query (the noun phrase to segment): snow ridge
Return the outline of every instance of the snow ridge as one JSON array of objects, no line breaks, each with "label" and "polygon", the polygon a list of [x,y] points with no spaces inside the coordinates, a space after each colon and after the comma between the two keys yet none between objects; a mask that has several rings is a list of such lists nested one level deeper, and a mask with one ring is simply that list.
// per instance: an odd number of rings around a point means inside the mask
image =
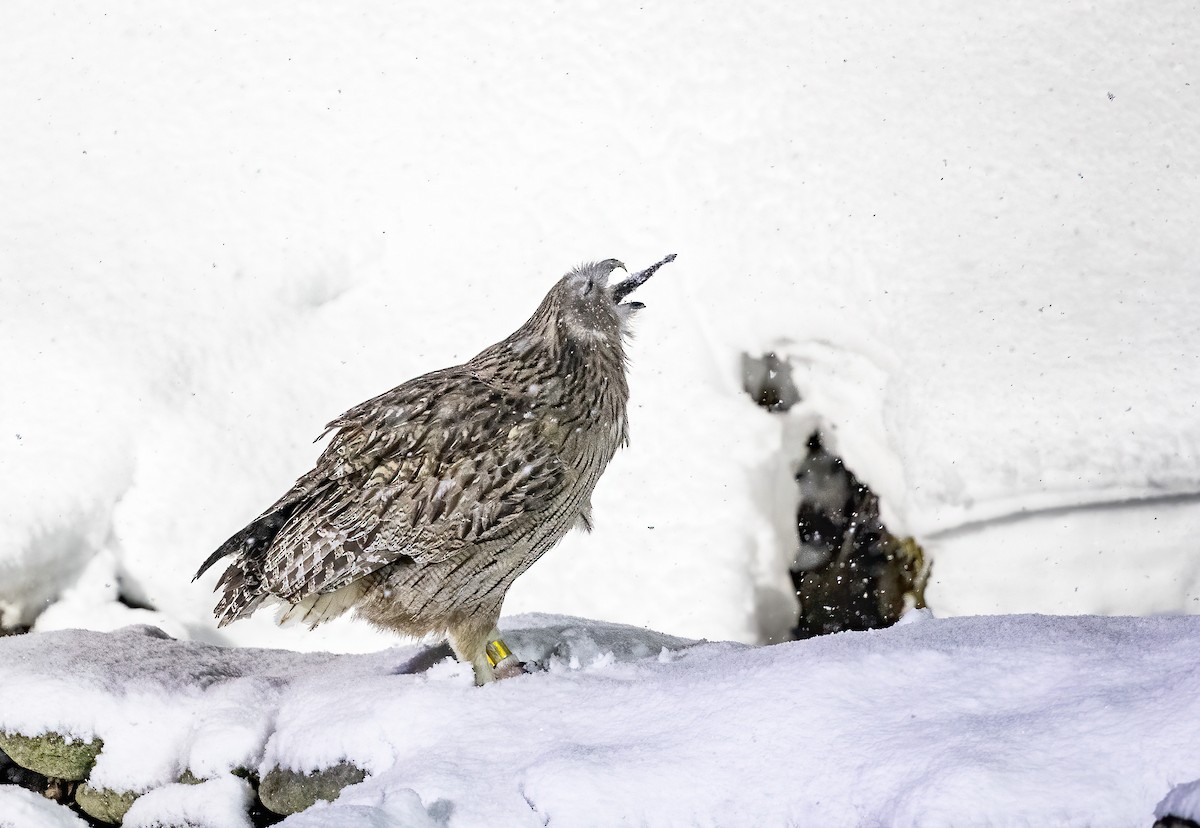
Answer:
[{"label": "snow ridge", "polygon": [[[416,673],[401,672],[423,648],[398,648],[365,656],[236,649],[169,640],[137,627],[108,634],[68,631],[0,639],[0,729],[30,733],[49,730],[106,741],[92,775],[106,785],[153,792],[139,807],[149,814],[189,808],[172,782],[185,769],[222,783],[208,789],[234,809],[246,790],[225,777],[234,767],[310,771],[348,761],[369,772],[366,780],[284,825],[380,825],[393,818],[446,826],[645,823],[649,824],[998,825],[1126,826],[1146,822],[1172,785],[1197,773],[1200,751],[1189,723],[1199,720],[1200,617],[1124,618],[1021,616],[936,619],[917,612],[890,630],[841,634],[766,647],[678,639],[645,630],[566,617],[526,616],[509,620],[505,638],[537,672],[482,688],[474,688],[469,668],[446,658]],[[77,666],[70,681],[61,673],[68,662]]]}]

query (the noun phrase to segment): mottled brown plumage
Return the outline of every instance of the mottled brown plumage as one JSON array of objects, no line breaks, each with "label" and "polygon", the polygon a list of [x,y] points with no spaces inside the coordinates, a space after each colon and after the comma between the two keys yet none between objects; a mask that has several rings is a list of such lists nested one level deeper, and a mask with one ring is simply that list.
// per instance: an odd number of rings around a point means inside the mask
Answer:
[{"label": "mottled brown plumage", "polygon": [[335,435],[316,463],[283,497],[208,557],[196,577],[226,555],[234,556],[216,585],[222,595],[214,611],[221,625],[252,614],[265,600],[284,604],[280,622],[302,620],[314,625],[353,608],[377,626],[416,636],[446,632],[457,657],[472,664],[479,684],[493,679],[493,664],[506,654],[496,626],[505,595],[511,583],[577,523],[590,530],[590,499],[594,486],[618,447],[627,442],[624,333],[640,303],[621,301],[674,255],[612,286],[609,274],[624,265],[614,259],[579,266],[557,282],[525,325],[464,364],[424,374],[351,409],[328,425]]}]

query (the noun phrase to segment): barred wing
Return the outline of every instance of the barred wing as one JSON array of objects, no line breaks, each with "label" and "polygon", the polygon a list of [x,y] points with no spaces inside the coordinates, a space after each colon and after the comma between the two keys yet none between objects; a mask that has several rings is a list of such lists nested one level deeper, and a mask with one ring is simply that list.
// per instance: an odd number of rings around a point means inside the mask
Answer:
[{"label": "barred wing", "polygon": [[545,430],[554,427],[532,410],[530,400],[484,382],[460,366],[419,377],[358,406],[329,424],[337,433],[313,471],[296,484],[312,499],[294,512],[276,536],[264,562],[264,584],[270,592],[293,601],[310,594],[331,592],[390,564],[409,558],[419,564],[444,560],[466,547],[496,540],[537,519],[537,513],[579,474],[560,460]]}]

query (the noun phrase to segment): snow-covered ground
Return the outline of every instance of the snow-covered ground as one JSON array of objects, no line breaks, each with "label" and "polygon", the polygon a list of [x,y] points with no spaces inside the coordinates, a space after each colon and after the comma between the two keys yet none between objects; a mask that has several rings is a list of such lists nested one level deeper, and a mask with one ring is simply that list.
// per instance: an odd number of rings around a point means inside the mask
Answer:
[{"label": "snow-covered ground", "polygon": [[[891,630],[837,635],[768,647],[690,642],[632,628],[562,617],[526,616],[510,619],[506,636],[522,657],[546,671],[474,688],[470,668],[447,658],[421,673],[406,673],[418,651],[400,648],[369,655],[302,654],[173,642],[132,629],[111,636],[71,631],[1,640],[0,729],[48,728],[80,738],[105,740],[90,785],[153,792],[133,804],[125,825],[180,824],[199,807],[207,828],[247,828],[244,781],[226,775],[232,768],[315,770],[347,761],[370,772],[365,781],[281,824],[291,827],[620,825],[1073,826],[1125,828],[1152,823],[1155,807],[1173,788],[1198,776],[1200,617],[1129,618],[1022,616],[933,619],[917,610]],[[210,781],[203,790],[172,783],[184,769]],[[0,788],[0,806],[25,795]]]},{"label": "snow-covered ground", "polygon": [[[508,610],[561,611],[640,624],[675,633],[755,642],[785,630],[795,488],[787,478],[813,425],[879,495],[892,529],[916,534],[935,559],[930,601],[945,611],[1133,612],[1195,610],[1200,584],[1190,526],[1200,525],[1200,297],[1194,228],[1200,211],[1200,110],[1193,49],[1200,18],[1182,2],[1147,9],[1032,2],[985,8],[914,3],[560,6],[547,0],[505,9],[479,3],[414,8],[379,2],[297,9],[283,3],[209,3],[164,9],[136,4],[5,4],[0,141],[0,367],[6,389],[0,409],[0,602],[10,623],[31,620],[93,562],[68,611],[42,625],[139,621],[111,602],[116,589],[160,611],[174,631],[207,640],[358,650],[388,641],[353,623],[308,635],[277,631],[263,618],[215,634],[209,618],[212,577],[189,584],[195,564],[309,467],[322,424],[354,403],[423,371],[465,359],[520,324],[557,276],[581,259],[618,256],[637,267],[674,250],[681,258],[647,287],[632,356],[632,447],[618,456],[596,494],[596,534],[570,537],[514,587]],[[792,359],[804,401],[785,417],[764,414],[740,392],[739,355],[774,349]]]}]

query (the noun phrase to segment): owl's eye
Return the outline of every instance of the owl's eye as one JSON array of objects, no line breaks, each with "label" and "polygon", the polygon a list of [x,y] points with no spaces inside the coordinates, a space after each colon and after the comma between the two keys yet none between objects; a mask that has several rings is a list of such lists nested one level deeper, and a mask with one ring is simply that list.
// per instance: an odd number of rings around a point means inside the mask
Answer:
[{"label": "owl's eye", "polygon": [[583,295],[588,295],[592,290],[594,286],[594,280],[589,278],[584,291],[583,290]]}]

